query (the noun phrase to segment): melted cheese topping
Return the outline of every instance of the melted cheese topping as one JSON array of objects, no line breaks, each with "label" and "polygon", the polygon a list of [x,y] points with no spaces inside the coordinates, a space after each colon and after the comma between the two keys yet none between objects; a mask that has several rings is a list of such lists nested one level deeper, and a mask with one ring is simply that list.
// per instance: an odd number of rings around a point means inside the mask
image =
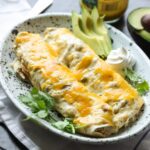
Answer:
[{"label": "melted cheese topping", "polygon": [[[103,97],[97,96],[97,95],[93,93],[88,91],[86,87],[81,83],[76,80],[76,78],[72,72],[65,66],[58,63],[56,58],[54,56],[55,52],[52,52],[52,48],[45,43],[38,34],[34,34],[26,32],[23,32],[18,35],[16,39],[16,44],[18,48],[17,49],[16,54],[20,56],[18,58],[20,62],[26,62],[22,64],[26,70],[29,74],[30,76],[29,78],[34,86],[43,91],[47,91],[50,94],[55,98],[56,98],[58,105],[61,105],[63,101],[67,102],[68,104],[73,106],[77,112],[74,116],[74,122],[79,125],[82,124],[89,125],[94,123],[93,120],[86,122],[85,118],[92,117],[90,116],[95,117],[95,112],[98,119],[98,120],[95,119],[96,123],[101,124],[102,122],[104,123],[108,123],[112,125],[112,110],[110,106],[108,106],[108,104],[104,102]],[[109,111],[107,113],[104,109],[105,107],[109,107]],[[65,107],[63,111],[66,114],[61,114],[65,116],[66,116],[68,112],[65,112]],[[105,118],[106,114],[110,116],[111,117]],[[58,111],[60,111],[59,108]],[[100,109],[101,111],[98,110]],[[69,113],[68,116],[69,118]]]},{"label": "melted cheese topping", "polygon": [[[107,123],[110,125],[108,129],[105,123],[101,126],[94,125],[93,127],[86,129],[88,130],[84,129],[80,132],[87,134],[92,134],[96,135],[104,132],[105,136],[109,133],[117,132],[119,128],[126,126],[131,122],[136,119],[137,115],[140,111],[143,105],[143,99],[139,95],[136,89],[133,88],[128,82],[124,80],[122,76],[120,75],[114,70],[106,62],[99,58],[91,48],[79,39],[74,36],[68,29],[64,28],[47,28],[45,31],[45,40],[48,44],[52,46],[57,56],[55,55],[60,63],[66,65],[72,72],[77,80],[86,86],[89,91],[95,93],[100,96],[103,102],[107,103],[110,108],[111,112],[109,112],[107,106],[102,109],[107,109],[108,114],[106,113],[104,118],[103,116],[103,121],[107,120],[113,120]],[[99,117],[95,110],[94,118],[89,115],[83,118],[76,119],[76,122],[95,122],[99,120],[100,116]],[[114,126],[117,128],[110,128],[110,126]],[[101,110],[102,106],[98,109]],[[93,133],[88,133],[93,131]],[[94,131],[98,129],[98,131]],[[85,111],[88,112],[88,110]]]},{"label": "melted cheese topping", "polygon": [[73,117],[74,123],[80,126],[86,126],[78,130],[78,132],[89,135],[102,137],[107,136],[118,131],[121,127],[126,126],[133,120],[135,119],[143,104],[143,100],[138,94],[136,90],[130,85],[117,73],[107,64],[102,60],[85,44],[71,33],[68,29],[62,28],[50,28],[46,30],[44,40],[39,34],[35,34],[24,32],[19,33],[16,39],[16,48],[17,62],[20,62],[22,70],[24,71],[19,73],[29,77],[28,78],[33,85],[40,90],[45,91],[55,98],[56,102],[56,110],[61,113],[65,117]]},{"label": "melted cheese topping", "polygon": [[[66,65],[71,69],[78,80],[88,87],[88,89],[98,94],[100,90],[100,95],[103,95],[102,94],[106,96],[108,100],[112,99],[113,100],[119,100],[124,99],[129,101],[133,100],[138,97],[138,94],[136,90],[132,87],[117,73],[106,63],[95,54],[93,50],[92,50],[85,44],[75,37],[68,29],[64,28],[48,28],[45,32],[45,38],[49,45],[54,46],[56,49],[53,50],[57,53],[57,58],[59,59],[61,56],[61,60],[60,62]],[[60,44],[64,44],[65,42],[66,47],[62,48]],[[62,56],[65,50],[65,58],[64,56],[62,60]],[[115,82],[115,85],[111,84],[111,82]],[[71,49],[67,48],[71,46]]]}]

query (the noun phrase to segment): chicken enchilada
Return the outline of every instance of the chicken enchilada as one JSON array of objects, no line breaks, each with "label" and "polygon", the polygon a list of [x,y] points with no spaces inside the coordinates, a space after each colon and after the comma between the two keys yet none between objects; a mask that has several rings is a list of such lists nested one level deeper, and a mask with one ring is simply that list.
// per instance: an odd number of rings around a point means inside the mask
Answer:
[{"label": "chicken enchilada", "polygon": [[55,109],[63,116],[73,118],[73,123],[77,126],[83,126],[76,131],[80,133],[91,136],[100,137],[105,137],[118,132],[120,128],[127,126],[136,119],[143,105],[143,101],[136,90],[107,64],[97,56],[92,49],[91,49],[84,43],[73,35],[68,29],[62,28],[48,28],[45,32],[44,37],[38,34],[26,32],[22,32],[17,35],[15,45],[15,51],[17,58],[14,62],[14,70],[24,79],[30,82],[33,86],[42,91],[46,92],[56,99]]}]

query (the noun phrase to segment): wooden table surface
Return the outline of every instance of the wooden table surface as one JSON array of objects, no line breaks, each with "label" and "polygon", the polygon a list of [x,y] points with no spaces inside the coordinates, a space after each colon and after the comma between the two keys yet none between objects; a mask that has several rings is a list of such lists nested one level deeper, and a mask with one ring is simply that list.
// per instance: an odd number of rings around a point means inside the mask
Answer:
[{"label": "wooden table surface", "polygon": [[[4,150],[1,148],[3,148],[7,150],[16,150],[18,149],[23,150],[26,148],[19,143],[17,139],[10,133],[4,125],[0,123],[0,150]],[[134,9],[139,7],[148,6],[150,7],[150,0],[130,0],[128,8],[124,16],[118,23],[114,24],[114,26],[126,34],[127,36],[131,37],[128,31],[126,23],[127,23],[127,17],[130,12]],[[80,12],[79,1],[77,0],[54,0],[54,2],[52,6],[45,11],[46,12],[72,12],[70,11],[75,10],[79,12]],[[32,7],[34,5],[37,0],[28,0]]]}]

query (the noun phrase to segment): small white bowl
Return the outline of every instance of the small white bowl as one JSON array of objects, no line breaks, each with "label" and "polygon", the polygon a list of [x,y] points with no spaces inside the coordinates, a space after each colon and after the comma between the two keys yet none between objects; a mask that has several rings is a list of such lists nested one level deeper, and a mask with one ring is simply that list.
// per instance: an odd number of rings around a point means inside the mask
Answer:
[{"label": "small white bowl", "polygon": [[[32,32],[39,33],[43,32],[46,27],[64,27],[71,28],[71,19],[70,14],[58,13],[52,13],[48,14],[40,15],[31,19],[25,21],[19,24],[15,27],[12,30],[6,37],[3,42],[1,46],[1,62],[0,79],[3,87],[5,91],[11,100],[15,105],[18,108],[27,116],[31,116],[31,111],[23,104],[19,101],[18,96],[21,94],[26,93],[30,89],[29,85],[23,82],[16,77],[16,75],[11,68],[10,64],[14,61],[15,56],[13,52],[13,46],[15,37],[18,32],[23,31],[28,31]],[[34,118],[38,123],[47,128],[51,131],[57,134],[67,138],[71,140],[82,142],[97,144],[111,143],[116,142],[130,138],[136,135],[147,127],[150,123],[150,97],[149,92],[144,98],[145,105],[144,110],[138,120],[134,122],[131,126],[126,128],[118,133],[107,138],[97,138],[87,137],[82,135],[76,134],[75,135],[64,132],[57,129],[52,126],[47,122],[36,117]],[[136,69],[138,73],[142,76],[150,83],[150,77],[149,79],[150,71],[150,62],[148,58],[140,48],[132,41],[122,33],[120,31],[109,25],[108,24],[108,29],[113,42],[113,50],[119,47],[123,47],[129,50],[133,55],[136,62]]]}]

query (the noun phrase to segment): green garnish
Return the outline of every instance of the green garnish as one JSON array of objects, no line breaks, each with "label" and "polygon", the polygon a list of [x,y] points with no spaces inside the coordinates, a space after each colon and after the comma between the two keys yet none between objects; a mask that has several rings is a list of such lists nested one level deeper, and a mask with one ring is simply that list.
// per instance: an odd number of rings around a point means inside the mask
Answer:
[{"label": "green garnish", "polygon": [[149,86],[148,82],[138,75],[137,74],[136,72],[128,68],[124,70],[125,78],[130,82],[132,86],[136,88],[140,95],[144,95],[145,93],[149,91]]},{"label": "green garnish", "polygon": [[52,125],[57,128],[61,130],[68,131],[66,132],[73,133],[74,135],[75,131],[75,128],[72,122],[73,121],[70,121],[66,119],[63,120],[65,121],[58,121],[53,123]]},{"label": "green garnish", "polygon": [[[52,97],[48,94],[44,92],[40,91],[35,88],[33,88],[29,93],[25,95],[21,95],[19,98],[21,101],[22,102],[30,108],[33,114],[37,116],[39,118],[43,119],[47,121],[52,125],[57,128],[64,131],[75,134],[75,127],[71,119],[66,118],[62,119],[56,114],[54,106],[55,106],[55,102],[53,97]],[[32,118],[31,116],[30,118]]]}]

